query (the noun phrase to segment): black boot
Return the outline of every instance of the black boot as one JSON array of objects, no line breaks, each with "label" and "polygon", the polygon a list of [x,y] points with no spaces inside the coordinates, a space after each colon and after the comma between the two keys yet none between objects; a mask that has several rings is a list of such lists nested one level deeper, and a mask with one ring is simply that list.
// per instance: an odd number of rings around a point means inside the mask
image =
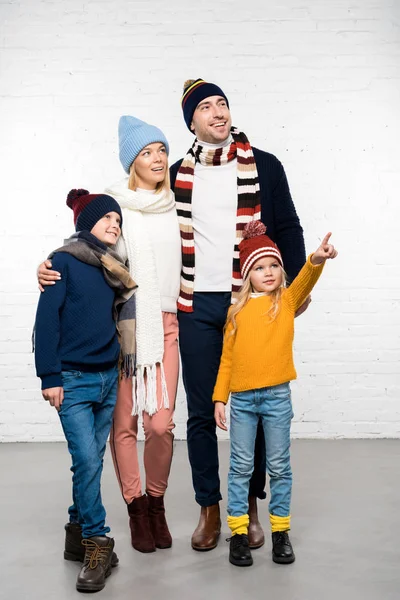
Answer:
[{"label": "black boot", "polygon": [[253,561],[249,547],[248,535],[244,534],[236,534],[231,537],[230,544],[229,562],[236,566],[251,566],[253,563]]},{"label": "black boot", "polygon": [[95,536],[90,538],[84,539],[82,543],[85,547],[85,555],[83,565],[77,579],[76,589],[81,592],[94,592],[102,590],[105,586],[105,580],[111,574],[112,564],[112,557],[114,545],[114,540],[106,536]]},{"label": "black boot", "polygon": [[[84,562],[85,548],[82,544],[82,531],[81,526],[77,523],[67,523],[65,526],[65,539],[64,560]],[[119,560],[115,552],[112,553],[112,565],[113,567],[117,566]]]},{"label": "black boot", "polygon": [[280,531],[272,533],[272,542],[273,546],[272,553],[272,558],[275,563],[285,564],[289,564],[295,562],[295,557],[288,533],[287,531]]}]

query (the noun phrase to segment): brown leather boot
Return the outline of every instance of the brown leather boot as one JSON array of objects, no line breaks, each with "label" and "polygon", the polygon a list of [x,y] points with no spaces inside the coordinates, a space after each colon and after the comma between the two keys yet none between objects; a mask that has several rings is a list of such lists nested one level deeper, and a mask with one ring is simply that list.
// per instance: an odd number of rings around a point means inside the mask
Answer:
[{"label": "brown leather boot", "polygon": [[133,500],[128,506],[128,511],[130,518],[131,541],[133,548],[141,552],[146,553],[154,552],[156,549],[153,536],[151,531],[148,510],[148,499],[146,495],[140,497]]},{"label": "brown leather boot", "polygon": [[249,544],[249,548],[253,550],[259,548],[264,545],[265,541],[264,533],[260,523],[258,519],[257,500],[257,496],[248,496],[249,506],[248,510],[249,518],[248,536]]},{"label": "brown leather boot", "polygon": [[114,540],[106,536],[96,536],[82,540],[82,543],[85,548],[85,555],[83,565],[77,579],[76,589],[81,592],[94,592],[99,591],[105,587],[105,580],[110,575],[112,567],[111,563],[114,545]]},{"label": "brown leather boot", "polygon": [[156,548],[163,549],[170,548],[172,545],[172,538],[165,517],[164,498],[163,496],[157,497],[151,496],[147,491],[150,527],[152,533]]},{"label": "brown leather boot", "polygon": [[191,542],[192,548],[198,551],[206,551],[214,549],[217,546],[221,528],[220,512],[219,503],[218,503],[208,507],[201,507],[199,523],[192,536]]},{"label": "brown leather boot", "polygon": [[[66,533],[65,538],[64,560],[84,562],[85,548],[82,544],[82,531],[81,526],[77,523],[67,523],[64,528]],[[112,553],[112,567],[118,566],[119,560],[115,552]]]}]

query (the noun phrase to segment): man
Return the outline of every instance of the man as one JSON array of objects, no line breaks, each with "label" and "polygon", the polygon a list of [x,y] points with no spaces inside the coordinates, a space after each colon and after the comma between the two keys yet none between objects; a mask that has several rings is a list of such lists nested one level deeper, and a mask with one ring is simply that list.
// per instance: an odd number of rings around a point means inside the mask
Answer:
[{"label": "man", "polygon": [[[268,229],[268,234],[280,248],[289,281],[295,277],[306,260],[302,229],[293,204],[284,170],[280,162],[273,155],[251,147],[245,135],[232,126],[228,98],[217,85],[198,79],[186,81],[181,102],[185,123],[196,138],[186,157],[171,166],[171,185],[175,192],[182,242],[182,257],[183,263],[178,311],[180,330],[180,348],[188,409],[187,440],[195,497],[201,508],[199,523],[192,536],[192,547],[196,550],[211,550],[217,546],[221,526],[219,504],[221,499],[220,488],[217,438],[212,397],[222,351],[223,329],[230,304],[241,285],[238,248],[244,226],[250,220],[261,219]],[[254,549],[264,545],[264,534],[257,516],[257,498],[265,498],[265,445],[262,427],[258,427],[255,454],[255,465],[249,492],[249,546]]]}]

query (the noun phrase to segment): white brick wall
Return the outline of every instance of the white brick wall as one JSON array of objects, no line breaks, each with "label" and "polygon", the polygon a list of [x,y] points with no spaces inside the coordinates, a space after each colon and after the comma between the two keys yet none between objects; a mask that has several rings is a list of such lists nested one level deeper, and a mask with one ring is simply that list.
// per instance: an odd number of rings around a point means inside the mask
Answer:
[{"label": "white brick wall", "polygon": [[[33,368],[30,337],[37,298],[35,271],[37,264],[71,232],[71,214],[65,205],[66,193],[74,186],[99,191],[122,176],[117,153],[117,124],[120,114],[132,114],[161,126],[171,142],[171,161],[181,157],[193,139],[183,124],[179,103],[183,80],[199,77],[218,82],[230,98],[234,122],[246,131],[253,144],[276,154],[284,163],[310,251],[329,229],[341,254],[327,269],[313,296],[312,308],[297,323],[296,353],[299,381],[293,384],[296,418],[292,430],[296,437],[379,437],[400,435],[399,327],[400,277],[398,246],[399,191],[400,11],[397,0],[332,0],[230,1],[192,3],[182,0],[156,1],[0,0],[1,81],[0,101],[2,189],[0,226],[1,250],[0,371],[1,375],[0,436],[3,441],[57,440],[63,438],[56,415],[42,399]],[[185,398],[180,388],[176,413],[177,437],[185,437]]]}]

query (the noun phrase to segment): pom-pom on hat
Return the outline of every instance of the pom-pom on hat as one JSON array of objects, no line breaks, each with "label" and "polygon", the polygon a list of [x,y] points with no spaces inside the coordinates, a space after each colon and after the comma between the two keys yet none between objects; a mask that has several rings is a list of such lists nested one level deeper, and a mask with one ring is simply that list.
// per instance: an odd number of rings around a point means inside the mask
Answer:
[{"label": "pom-pom on hat", "polygon": [[275,258],[283,268],[283,263],[281,254],[277,246],[266,234],[266,226],[260,221],[250,221],[245,227],[243,231],[243,238],[239,245],[240,270],[243,280],[245,279],[256,262],[262,257],[271,256]]},{"label": "pom-pom on hat", "polygon": [[120,116],[118,131],[119,137],[119,155],[120,161],[126,173],[129,174],[130,168],[132,164],[142,149],[148,145],[157,142],[161,143],[165,146],[168,156],[169,152],[169,144],[163,132],[158,128],[132,116]]},{"label": "pom-pom on hat", "polygon": [[86,189],[72,189],[68,194],[66,204],[73,210],[74,216],[74,222],[76,231],[91,231],[95,224],[109,212],[114,212],[118,213],[121,219],[121,227],[122,225],[122,214],[120,206],[114,198],[106,194],[90,194]]},{"label": "pom-pom on hat", "polygon": [[191,129],[192,118],[197,105],[205,99],[211,96],[220,96],[225,99],[229,109],[229,102],[226,96],[220,87],[215,84],[207,82],[201,79],[195,80],[187,80],[184,85],[183,95],[181,99],[181,103],[184,119],[189,130],[194,133]]}]

